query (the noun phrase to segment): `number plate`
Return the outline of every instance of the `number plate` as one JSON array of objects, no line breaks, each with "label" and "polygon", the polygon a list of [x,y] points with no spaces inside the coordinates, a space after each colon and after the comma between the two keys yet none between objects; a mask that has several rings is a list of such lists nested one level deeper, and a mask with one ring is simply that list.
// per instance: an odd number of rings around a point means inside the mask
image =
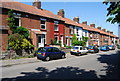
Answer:
[{"label": "number plate", "polygon": [[37,53],[40,54],[42,53]]}]

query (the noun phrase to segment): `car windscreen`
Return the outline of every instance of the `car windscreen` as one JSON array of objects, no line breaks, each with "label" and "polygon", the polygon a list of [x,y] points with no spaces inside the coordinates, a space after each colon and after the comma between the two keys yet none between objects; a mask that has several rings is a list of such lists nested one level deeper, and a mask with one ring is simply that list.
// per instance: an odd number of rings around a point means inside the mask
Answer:
[{"label": "car windscreen", "polygon": [[38,49],[38,51],[43,52],[47,51],[45,50],[47,49],[42,47]]},{"label": "car windscreen", "polygon": [[89,46],[88,49],[93,49],[93,46]]},{"label": "car windscreen", "polygon": [[78,47],[73,47],[74,50],[78,50],[80,48]]},{"label": "car windscreen", "polygon": [[106,46],[103,46],[100,48],[105,49],[106,49]]},{"label": "car windscreen", "polygon": [[109,45],[109,47],[114,47],[111,45]]}]

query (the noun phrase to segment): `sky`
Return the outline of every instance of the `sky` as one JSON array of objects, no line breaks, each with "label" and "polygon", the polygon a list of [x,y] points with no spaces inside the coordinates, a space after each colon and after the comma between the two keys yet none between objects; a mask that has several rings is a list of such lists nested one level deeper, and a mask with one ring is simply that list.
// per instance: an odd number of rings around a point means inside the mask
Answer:
[{"label": "sky", "polygon": [[[91,25],[89,24],[94,23],[96,26],[97,27],[99,26],[103,28],[106,28],[106,30],[113,31],[114,34],[118,36],[118,24],[111,24],[110,22],[106,22],[106,19],[109,18],[105,15],[107,15],[107,7],[109,7],[101,2],[71,2],[67,1],[69,2],[42,2],[41,5],[42,3],[42,8],[50,11],[54,13],[54,14],[58,14],[57,13],[59,9],[64,9],[65,13],[65,17],[68,18],[70,18],[72,21],[74,17],[79,16],[80,20],[80,23],[84,22],[82,21],[87,21],[88,25]],[[32,5],[32,2],[22,2],[22,3],[30,5]]]}]

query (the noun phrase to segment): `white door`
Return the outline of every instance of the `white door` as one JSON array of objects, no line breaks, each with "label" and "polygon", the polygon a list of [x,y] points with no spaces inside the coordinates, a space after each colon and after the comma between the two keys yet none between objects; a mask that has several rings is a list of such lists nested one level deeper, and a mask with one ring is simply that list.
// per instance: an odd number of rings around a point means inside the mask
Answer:
[{"label": "white door", "polygon": [[44,35],[38,35],[38,49],[40,47],[44,47]]},{"label": "white door", "polygon": [[61,36],[61,46],[64,47],[63,42],[63,36]]}]

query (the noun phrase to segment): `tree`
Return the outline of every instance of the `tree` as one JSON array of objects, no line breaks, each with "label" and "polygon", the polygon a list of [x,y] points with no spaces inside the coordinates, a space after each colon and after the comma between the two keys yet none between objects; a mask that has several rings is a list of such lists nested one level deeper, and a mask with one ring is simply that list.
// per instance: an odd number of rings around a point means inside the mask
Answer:
[{"label": "tree", "polygon": [[77,39],[76,34],[73,34],[72,41],[72,45],[74,46],[78,44],[78,40]]},{"label": "tree", "polygon": [[[118,23],[119,24],[118,27],[118,32],[119,31],[120,27],[120,1],[113,2],[109,0],[105,0],[103,3],[107,5],[109,4],[110,5],[107,9],[108,13],[107,12],[107,16],[109,16],[109,17],[106,21],[113,23],[111,24]],[[119,41],[120,39],[120,32],[119,32],[118,33],[119,37]]]},{"label": "tree", "polygon": [[82,41],[77,40],[76,34],[73,34],[72,41],[72,45],[75,46],[75,45],[82,46],[86,46],[86,43],[88,39],[88,37],[84,37],[83,35],[82,40]]},{"label": "tree", "polygon": [[88,42],[86,41],[90,38],[82,36],[82,40],[86,42]]},{"label": "tree", "polygon": [[111,24],[118,23],[120,24],[120,1],[116,2],[112,2],[109,0],[105,0],[103,3],[107,5],[109,4],[111,5],[107,8],[108,14],[107,12],[107,16],[110,16],[106,21],[113,23]]}]

